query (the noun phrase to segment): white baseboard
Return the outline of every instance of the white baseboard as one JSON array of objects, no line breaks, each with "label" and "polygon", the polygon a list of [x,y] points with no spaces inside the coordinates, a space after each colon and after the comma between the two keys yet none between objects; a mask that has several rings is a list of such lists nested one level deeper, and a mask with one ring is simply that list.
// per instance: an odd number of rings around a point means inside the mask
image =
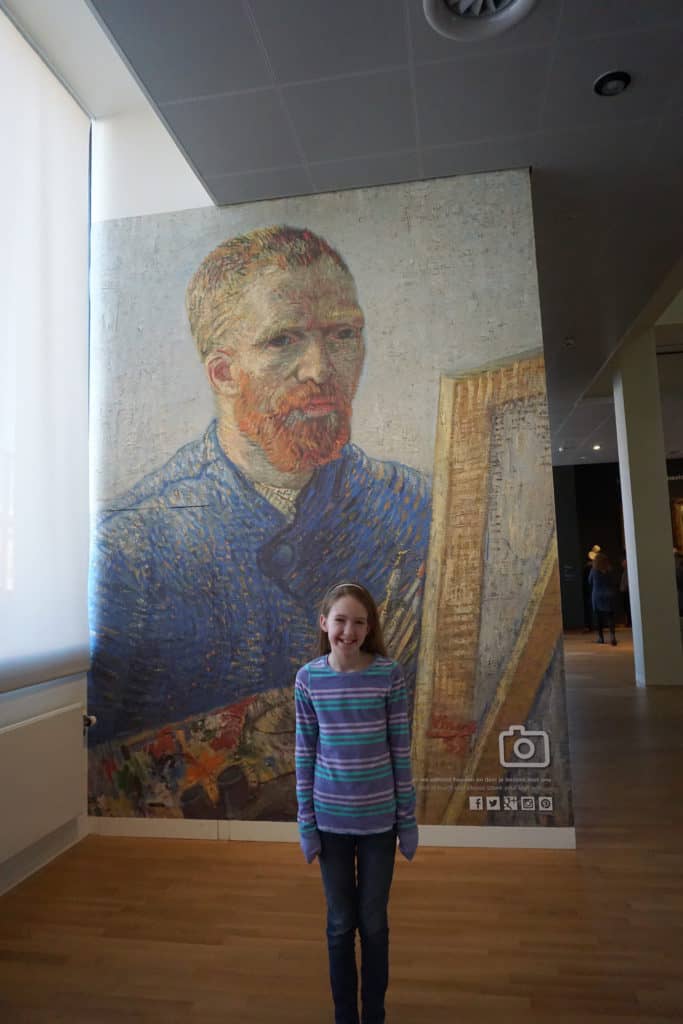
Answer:
[{"label": "white baseboard", "polygon": [[191,839],[286,842],[298,843],[298,828],[295,822],[244,821],[232,820],[204,820],[168,818],[99,817],[91,816],[90,820],[90,834],[126,837],[176,838]]},{"label": "white baseboard", "polygon": [[31,875],[46,866],[50,862],[80,841],[88,832],[88,817],[83,815],[68,822],[22,851],[0,864],[0,895],[18,885]]},{"label": "white baseboard", "polygon": [[[146,818],[120,818],[90,817],[90,833],[114,836],[176,838],[298,843],[298,829],[295,822],[241,821]],[[420,825],[420,845],[439,847],[471,847],[576,849],[575,828],[530,827],[496,827]]]},{"label": "white baseboard", "polygon": [[[246,841],[298,843],[299,839],[298,827],[296,822],[239,821],[238,821],[234,820],[228,822],[220,822],[219,829],[219,839],[228,838],[233,840]],[[226,834],[221,834],[220,825],[226,825],[230,827]]]},{"label": "white baseboard", "polygon": [[162,838],[218,840],[219,821],[213,820],[200,820],[179,818],[107,817],[90,816],[89,820],[90,824],[90,833],[96,835],[141,838]]}]

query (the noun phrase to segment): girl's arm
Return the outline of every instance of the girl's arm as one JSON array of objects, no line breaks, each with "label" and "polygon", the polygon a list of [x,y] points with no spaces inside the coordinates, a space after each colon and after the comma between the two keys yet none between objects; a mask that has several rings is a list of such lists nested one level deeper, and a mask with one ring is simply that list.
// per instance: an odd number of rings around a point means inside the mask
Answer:
[{"label": "girl's arm", "polygon": [[295,705],[296,727],[295,752],[296,788],[298,807],[297,821],[299,826],[300,842],[307,862],[311,863],[321,849],[313,802],[314,771],[318,736],[318,720],[302,672],[298,672],[295,684]]},{"label": "girl's arm", "polygon": [[392,679],[392,683],[388,698],[387,716],[388,738],[393,768],[397,810],[397,826],[400,851],[408,860],[412,860],[418,845],[418,830],[415,815],[415,791],[413,783],[410,755],[410,734],[407,699],[404,681],[400,667],[396,664]]}]

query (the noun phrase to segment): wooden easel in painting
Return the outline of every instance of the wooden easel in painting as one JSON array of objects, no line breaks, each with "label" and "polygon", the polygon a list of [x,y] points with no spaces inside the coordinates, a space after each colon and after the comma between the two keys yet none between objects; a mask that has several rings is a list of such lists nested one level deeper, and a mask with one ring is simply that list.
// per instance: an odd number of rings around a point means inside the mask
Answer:
[{"label": "wooden easel in painting", "polygon": [[468,808],[469,779],[486,778],[494,790],[506,772],[499,762],[499,734],[511,725],[526,722],[562,632],[543,356],[536,355],[490,369],[441,381],[436,440],[432,521],[413,721],[413,763],[418,799],[418,821],[434,824],[482,824],[485,812]]}]

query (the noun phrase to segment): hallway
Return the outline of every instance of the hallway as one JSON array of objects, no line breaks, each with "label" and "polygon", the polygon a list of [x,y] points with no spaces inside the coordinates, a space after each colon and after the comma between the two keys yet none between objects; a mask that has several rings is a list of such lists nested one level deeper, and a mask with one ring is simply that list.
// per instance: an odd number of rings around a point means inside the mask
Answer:
[{"label": "hallway", "polygon": [[[595,646],[590,635],[572,634],[566,638],[569,714],[577,829],[577,851],[422,849],[413,864],[398,861],[392,901],[392,978],[388,1002],[387,1024],[495,1024],[670,1024],[683,1018],[683,987],[680,951],[683,947],[683,689],[639,690],[634,685],[629,633],[621,629],[617,648]],[[322,895],[317,868],[307,868],[292,845],[115,839],[92,836],[0,900],[0,1018],[7,1024],[99,1024],[103,1022],[158,1024],[260,1024],[273,1019],[285,1024],[320,1024],[331,1019],[327,988]]]}]

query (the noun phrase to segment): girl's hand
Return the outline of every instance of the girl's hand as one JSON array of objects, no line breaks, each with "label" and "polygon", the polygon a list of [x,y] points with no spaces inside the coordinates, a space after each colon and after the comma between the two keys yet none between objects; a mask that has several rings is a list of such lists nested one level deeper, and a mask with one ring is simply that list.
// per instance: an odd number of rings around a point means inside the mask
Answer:
[{"label": "girl's hand", "polygon": [[307,863],[311,863],[321,852],[321,842],[318,830],[306,836],[300,836],[300,844]]},{"label": "girl's hand", "polygon": [[416,825],[415,827],[403,831],[399,831],[398,836],[398,843],[400,852],[406,860],[410,861],[414,858],[418,845],[418,829]]}]

